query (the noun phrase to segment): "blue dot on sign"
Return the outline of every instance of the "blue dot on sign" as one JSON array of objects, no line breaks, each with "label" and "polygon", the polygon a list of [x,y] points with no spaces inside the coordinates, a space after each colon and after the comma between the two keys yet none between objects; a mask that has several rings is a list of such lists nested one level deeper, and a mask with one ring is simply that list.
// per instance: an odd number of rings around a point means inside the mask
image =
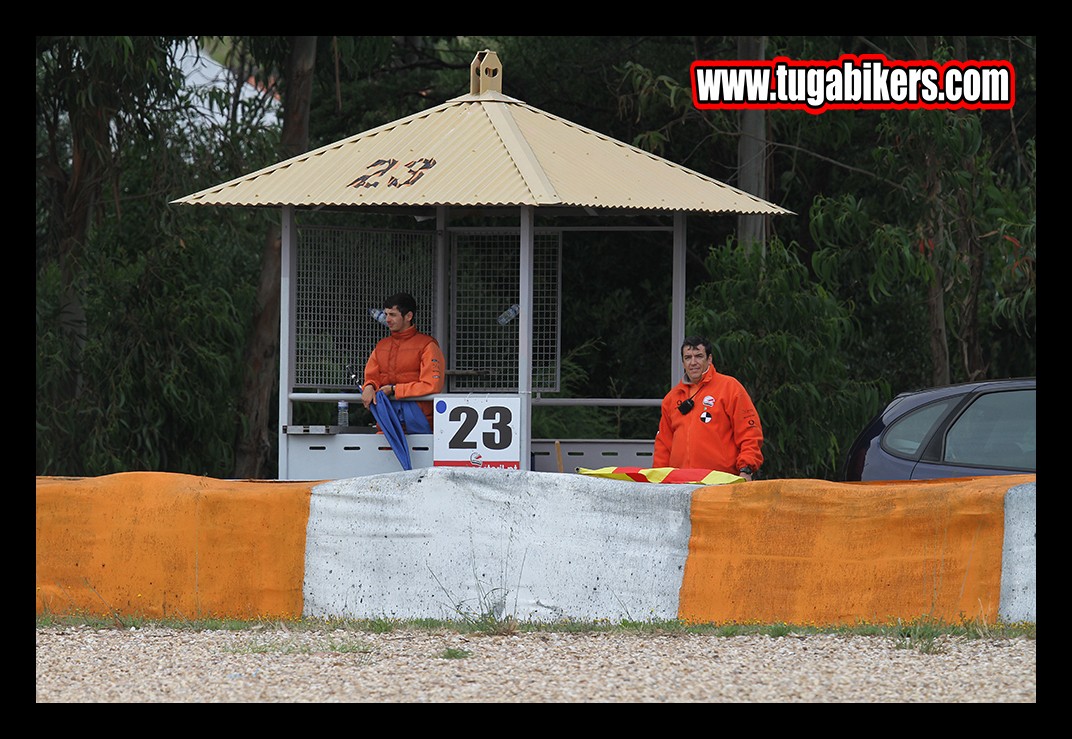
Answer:
[{"label": "blue dot on sign", "polygon": [[446,403],[443,399],[436,402],[436,412],[441,413],[445,412],[446,408]]}]

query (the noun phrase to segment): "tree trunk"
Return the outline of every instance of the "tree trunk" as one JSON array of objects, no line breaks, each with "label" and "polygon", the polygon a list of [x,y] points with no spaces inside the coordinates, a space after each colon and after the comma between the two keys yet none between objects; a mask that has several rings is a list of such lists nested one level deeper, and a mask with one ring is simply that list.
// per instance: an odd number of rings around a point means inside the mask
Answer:
[{"label": "tree trunk", "polygon": [[[62,277],[64,293],[59,319],[60,328],[72,347],[77,347],[77,356],[81,358],[88,335],[87,319],[79,277],[83,248],[89,236],[91,220],[101,193],[105,176],[105,159],[109,150],[108,123],[103,113],[82,117],[89,122],[83,127],[71,126],[71,153],[69,171],[56,178],[62,212],[57,255]],[[67,387],[68,397],[78,403],[82,388],[82,364],[80,360],[71,365],[71,374]],[[52,171],[63,173],[63,164],[54,160]],[[69,117],[76,116],[72,105],[68,112]]]},{"label": "tree trunk", "polygon": [[928,287],[927,305],[929,310],[930,342],[932,358],[932,385],[945,385],[950,383],[949,358],[945,318],[944,291],[942,285],[942,275],[940,267],[932,253],[931,262],[935,269],[935,278]]},{"label": "tree trunk", "polygon": [[[280,225],[271,226],[267,236],[262,257],[252,334],[246,350],[246,373],[240,399],[240,423],[235,454],[235,478],[264,479],[271,462],[272,440],[277,431],[269,426],[272,417],[271,405],[278,378],[281,262]],[[283,158],[289,158],[305,151],[308,147],[310,102],[316,53],[316,36],[296,36],[289,39],[281,146]]]},{"label": "tree trunk", "polygon": [[[968,264],[969,272],[967,291],[961,307],[959,330],[959,339],[967,381],[972,381],[986,377],[988,368],[983,356],[979,327],[979,296],[982,289],[985,265],[985,258],[982,245],[975,232],[973,220],[964,212],[958,237],[958,250]],[[961,201],[970,201],[970,197],[963,193],[958,196],[958,203],[963,213],[970,205]]]},{"label": "tree trunk", "polygon": [[[960,309],[958,337],[967,381],[986,378],[988,368],[984,361],[979,328],[979,296],[983,286],[985,267],[985,255],[975,225],[973,197],[976,185],[976,169],[974,157],[969,154],[962,163],[962,169],[970,174],[970,187],[961,188],[957,193],[958,225],[956,243],[958,253],[967,263],[969,273],[967,291]],[[956,36],[954,44],[954,56],[958,59],[967,59],[966,40],[964,36]],[[963,116],[968,114],[961,108],[956,115]]]},{"label": "tree trunk", "polygon": [[[941,176],[940,157],[933,153],[926,155],[925,181],[927,185],[928,211],[921,226],[921,248],[926,249],[927,258],[933,270],[933,279],[927,287],[927,303],[929,318],[929,342],[932,360],[931,385],[944,385],[950,382],[949,355],[946,324],[945,320],[944,281],[939,252],[947,238],[945,221],[941,209]],[[913,37],[917,58],[924,59],[929,58],[929,44],[926,36]],[[924,144],[925,150],[932,145],[928,142]]]},{"label": "tree trunk", "polygon": [[[767,144],[765,111],[761,109],[746,109],[739,113],[740,136],[738,142],[738,188],[767,201]],[[769,217],[764,215],[743,215],[738,215],[738,242],[764,251],[768,234]],[[765,58],[766,36],[739,36],[738,41],[738,58],[742,60],[756,60]]]}]

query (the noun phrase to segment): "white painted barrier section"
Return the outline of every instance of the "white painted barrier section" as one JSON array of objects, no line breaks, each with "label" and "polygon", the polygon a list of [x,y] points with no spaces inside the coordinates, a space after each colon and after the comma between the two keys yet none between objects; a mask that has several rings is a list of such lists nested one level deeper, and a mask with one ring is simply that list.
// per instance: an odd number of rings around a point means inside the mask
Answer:
[{"label": "white painted barrier section", "polygon": [[330,618],[469,618],[514,616],[520,620],[677,619],[680,587],[689,545],[692,485],[634,484],[585,476],[512,470],[462,470],[442,467],[332,481],[312,488],[303,586],[304,616]]},{"label": "white painted barrier section", "polygon": [[1035,482],[1010,488],[1005,496],[1005,526],[1003,544],[999,618],[1006,623],[1028,622],[1036,624],[1036,499]]}]

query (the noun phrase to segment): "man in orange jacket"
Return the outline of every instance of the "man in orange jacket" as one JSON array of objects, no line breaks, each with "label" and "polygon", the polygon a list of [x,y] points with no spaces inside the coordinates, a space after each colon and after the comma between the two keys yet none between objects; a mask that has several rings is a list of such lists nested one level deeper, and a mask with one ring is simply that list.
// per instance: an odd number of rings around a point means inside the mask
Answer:
[{"label": "man in orange jacket", "polygon": [[[417,308],[415,299],[407,293],[399,293],[386,298],[383,306],[390,334],[378,342],[366,363],[362,385],[362,403],[366,409],[375,404],[377,391],[383,391],[388,397],[402,399],[442,393],[445,383],[445,361],[440,347],[435,338],[417,331],[414,322]],[[418,401],[420,408],[427,420],[429,430],[433,427],[432,401]]]},{"label": "man in orange jacket", "polygon": [[738,475],[751,481],[763,463],[762,447],[763,434],[759,416],[749,394],[737,379],[717,372],[712,363],[711,344],[706,338],[693,336],[685,339],[681,351],[686,376],[662,399],[659,429],[654,444],[653,467],[672,467],[682,469],[710,469]]}]

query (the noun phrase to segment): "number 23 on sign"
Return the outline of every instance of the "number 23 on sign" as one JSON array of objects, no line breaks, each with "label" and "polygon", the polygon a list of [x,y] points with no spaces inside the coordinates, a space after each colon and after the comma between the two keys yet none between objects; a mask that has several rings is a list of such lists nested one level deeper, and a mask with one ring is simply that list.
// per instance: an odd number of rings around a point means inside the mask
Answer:
[{"label": "number 23 on sign", "polygon": [[434,466],[445,466],[520,469],[520,446],[516,426],[520,408],[520,398],[516,396],[460,395],[439,395],[434,399]]}]

